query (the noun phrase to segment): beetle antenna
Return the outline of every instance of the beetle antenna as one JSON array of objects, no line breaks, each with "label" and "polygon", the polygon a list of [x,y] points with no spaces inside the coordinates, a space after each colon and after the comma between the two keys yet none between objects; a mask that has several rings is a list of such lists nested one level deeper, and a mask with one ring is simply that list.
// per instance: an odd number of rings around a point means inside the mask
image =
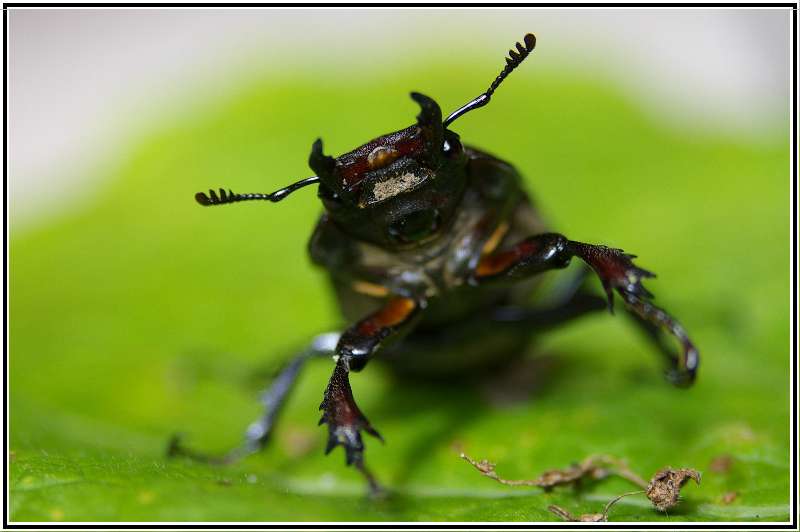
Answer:
[{"label": "beetle antenna", "polygon": [[449,115],[445,120],[443,124],[445,128],[458,118],[467,113],[473,110],[484,106],[489,103],[492,95],[499,86],[514,69],[521,64],[526,57],[534,50],[536,43],[536,38],[534,34],[529,33],[525,35],[523,40],[524,44],[516,43],[516,50],[511,49],[507,58],[505,67],[490,85],[488,90],[461,107]]},{"label": "beetle antenna", "polygon": [[305,186],[317,183],[321,180],[316,176],[312,176],[299,181],[278,190],[270,194],[255,193],[241,194],[235,194],[231,190],[219,189],[219,195],[211,188],[208,196],[203,192],[198,192],[195,196],[196,201],[201,205],[205,206],[209,206],[225,204],[251,200],[267,200],[272,202],[276,202],[280,201],[296,190]]}]

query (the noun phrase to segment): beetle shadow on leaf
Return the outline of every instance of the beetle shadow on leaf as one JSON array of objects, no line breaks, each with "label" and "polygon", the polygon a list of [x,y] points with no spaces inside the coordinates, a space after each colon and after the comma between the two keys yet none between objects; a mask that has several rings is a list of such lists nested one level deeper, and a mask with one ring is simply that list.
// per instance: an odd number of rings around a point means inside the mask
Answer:
[{"label": "beetle shadow on leaf", "polygon": [[392,374],[389,388],[369,414],[376,422],[409,418],[419,412],[437,420],[422,431],[416,432],[390,484],[398,489],[408,483],[427,462],[432,454],[444,448],[453,449],[459,435],[466,427],[499,408],[505,408],[534,400],[538,397],[551,392],[560,375],[567,372],[564,357],[541,353],[528,357],[521,357],[504,366],[492,370],[469,375],[460,375],[451,379],[424,379]]}]

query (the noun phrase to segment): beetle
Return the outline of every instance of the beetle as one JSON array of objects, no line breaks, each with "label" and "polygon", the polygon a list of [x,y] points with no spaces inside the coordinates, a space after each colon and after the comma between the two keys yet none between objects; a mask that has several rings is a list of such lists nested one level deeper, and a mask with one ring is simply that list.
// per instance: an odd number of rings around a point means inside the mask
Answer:
[{"label": "beetle", "polygon": [[[184,447],[176,437],[170,442],[169,453],[216,463],[230,462],[262,449],[272,434],[277,416],[304,362],[319,356],[333,356],[334,369],[323,395],[320,424],[327,424],[328,437],[326,455],[338,445],[344,448],[346,463],[362,472],[373,492],[379,491],[379,484],[365,464],[362,431],[382,439],[355,402],[349,380],[351,372],[359,372],[377,355],[396,371],[410,375],[433,374],[449,376],[507,363],[522,354],[533,333],[600,309],[613,310],[614,292],[621,298],[626,310],[656,343],[668,363],[667,377],[679,387],[693,384],[699,363],[699,352],[678,320],[651,302],[652,295],[641,282],[655,275],[633,264],[633,256],[619,249],[571,240],[548,229],[522,186],[522,175],[510,164],[477,148],[462,144],[459,135],[450,129],[455,120],[489,103],[495,91],[535,48],[535,35],[529,34],[509,52],[505,66],[487,90],[443,119],[439,105],[430,97],[412,91],[411,97],[421,108],[414,125],[376,138],[336,158],[324,154],[320,138],[313,143],[308,165],[316,174],[270,194],[236,194],[226,189],[195,194],[196,201],[206,207],[253,200],[280,201],[298,189],[315,184],[324,209],[308,245],[312,261],[327,270],[344,316],[354,324],[340,333],[322,334],[286,365],[263,395],[264,415],[247,429],[244,444],[222,456],[205,455]],[[528,299],[544,272],[564,268],[576,257],[585,263],[581,274],[546,308],[528,306]],[[598,276],[605,296],[595,295],[582,281],[591,270]],[[677,351],[666,340],[668,335],[677,340]]]}]

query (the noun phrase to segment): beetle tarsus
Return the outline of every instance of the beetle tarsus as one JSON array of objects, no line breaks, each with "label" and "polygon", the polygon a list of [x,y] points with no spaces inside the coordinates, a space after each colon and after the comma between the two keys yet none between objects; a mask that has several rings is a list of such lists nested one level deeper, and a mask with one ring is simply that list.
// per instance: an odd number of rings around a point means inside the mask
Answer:
[{"label": "beetle tarsus", "polygon": [[340,445],[344,448],[346,464],[355,467],[367,480],[370,497],[382,497],[385,492],[369,469],[364,464],[364,445],[361,430],[384,442],[383,438],[372,426],[355,403],[349,381],[349,371],[346,357],[340,356],[325,392],[320,408],[324,412],[318,424],[328,424],[328,440],[325,450],[325,454],[329,454],[336,446]]},{"label": "beetle tarsus", "polygon": [[588,264],[599,276],[607,297],[609,309],[613,314],[613,293],[616,289],[624,299],[624,294],[629,294],[644,299],[649,299],[654,296],[642,285],[642,280],[646,278],[654,278],[655,274],[633,264],[632,259],[636,258],[636,255],[629,254],[620,249],[599,245],[592,245],[573,241],[569,241],[568,248],[570,253],[578,257]]},{"label": "beetle tarsus", "polygon": [[585,262],[598,274],[608,299],[609,309],[613,310],[613,292],[616,291],[631,312],[643,320],[668,333],[679,342],[682,352],[680,356],[671,356],[672,367],[667,372],[667,379],[677,386],[685,387],[693,383],[699,363],[699,352],[680,323],[663,309],[648,301],[654,297],[642,284],[642,279],[655,277],[654,273],[634,265],[632,261],[636,256],[619,249],[570,241],[569,246],[570,251]]},{"label": "beetle tarsus", "polygon": [[325,451],[326,454],[330,453],[336,446],[340,445],[344,448],[347,465],[353,465],[360,470],[364,471],[363,458],[364,444],[360,431],[364,431],[382,441],[381,435],[374,429],[355,403],[349,381],[348,371],[344,357],[339,358],[324,395],[320,408],[323,413],[319,424],[327,424],[329,436]]},{"label": "beetle tarsus", "polygon": [[368,494],[370,498],[377,499],[385,498],[388,494],[386,490],[377,480],[368,468],[364,465],[363,460],[356,463],[355,466],[362,474],[365,478],[368,484]]},{"label": "beetle tarsus", "polygon": [[699,364],[699,352],[681,324],[664,310],[648,301],[634,294],[619,291],[629,310],[643,320],[654,325],[667,332],[677,340],[681,347],[681,356],[670,355],[671,367],[667,370],[666,377],[674,385],[680,387],[687,387],[693,384]]}]

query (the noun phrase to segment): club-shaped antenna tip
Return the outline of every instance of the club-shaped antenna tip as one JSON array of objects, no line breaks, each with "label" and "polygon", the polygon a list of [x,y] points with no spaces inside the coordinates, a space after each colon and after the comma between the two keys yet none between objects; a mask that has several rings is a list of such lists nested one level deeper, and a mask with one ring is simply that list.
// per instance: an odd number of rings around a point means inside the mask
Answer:
[{"label": "club-shaped antenna tip", "polygon": [[536,44],[536,38],[534,34],[533,33],[529,33],[524,36],[524,41],[526,49],[530,52],[531,51],[535,48]]},{"label": "club-shaped antenna tip", "polygon": [[211,204],[211,202],[208,196],[203,192],[199,192],[195,194],[195,199],[199,204],[203,206],[207,206]]}]

